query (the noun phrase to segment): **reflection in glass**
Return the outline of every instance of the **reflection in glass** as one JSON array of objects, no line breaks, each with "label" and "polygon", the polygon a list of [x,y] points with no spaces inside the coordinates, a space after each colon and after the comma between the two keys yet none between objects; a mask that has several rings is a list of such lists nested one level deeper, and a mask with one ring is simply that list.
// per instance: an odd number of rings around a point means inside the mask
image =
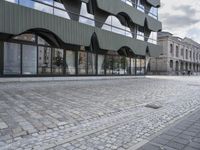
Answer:
[{"label": "reflection in glass", "polygon": [[131,65],[130,58],[126,57],[125,60],[125,74],[126,74],[130,75],[131,73]]},{"label": "reflection in glass", "polygon": [[82,1],[81,12],[80,13],[81,15],[79,19],[79,22],[92,26],[95,26],[94,20],[94,16],[90,14],[87,12],[87,8],[86,3],[83,3]]},{"label": "reflection in glass", "polygon": [[131,75],[135,75],[135,66],[136,68],[135,63],[136,63],[135,58],[131,58]]},{"label": "reflection in glass", "polygon": [[98,75],[104,75],[105,71],[104,66],[105,68],[105,55],[98,55]]},{"label": "reflection in glass", "polygon": [[63,73],[63,65],[64,67],[63,54],[64,54],[62,49],[54,48],[52,50],[52,72],[53,74],[62,75]]},{"label": "reflection in glass", "polygon": [[145,73],[145,59],[141,59],[141,74],[144,75]]},{"label": "reflection in glass", "polygon": [[88,53],[88,74],[92,75],[96,74],[96,54],[92,53]]},{"label": "reflection in glass", "polygon": [[54,11],[54,15],[68,19],[70,19],[70,18],[67,12],[63,10],[57,9],[55,7]]},{"label": "reflection in glass", "polygon": [[22,34],[24,35],[20,35],[13,38],[13,39],[18,40],[26,41],[31,42],[35,42],[36,40],[36,36],[33,34]]},{"label": "reflection in glass", "polygon": [[18,3],[18,0],[5,0],[12,3]]},{"label": "reflection in glass", "polygon": [[140,40],[144,41],[144,28],[142,27],[138,27],[137,30],[137,39]]},{"label": "reflection in glass", "polygon": [[148,14],[148,15],[156,19],[158,19],[158,8],[152,7],[151,8]]},{"label": "reflection in glass", "polygon": [[113,56],[113,74],[117,75],[120,74],[120,56]]},{"label": "reflection in glass", "polygon": [[38,73],[42,75],[49,74],[51,74],[51,48],[47,47],[39,47],[38,50]]},{"label": "reflection in glass", "polygon": [[54,6],[53,5],[53,1],[55,0],[36,0],[46,4]]},{"label": "reflection in glass", "polygon": [[49,43],[47,42],[42,38],[38,36],[38,44],[40,45],[44,45],[49,46]]},{"label": "reflection in glass", "polygon": [[123,57],[120,57],[120,61],[119,70],[120,72],[119,73],[120,75],[124,75],[125,73],[125,59],[127,58]]},{"label": "reflection in glass", "polygon": [[106,60],[106,74],[108,75],[112,75],[113,65],[113,57],[111,55],[107,55]]},{"label": "reflection in glass", "polygon": [[136,59],[136,75],[140,75],[141,73],[141,64],[140,59]]},{"label": "reflection in glass", "polygon": [[37,74],[37,47],[35,46],[27,45],[23,45],[22,54],[22,74],[27,75],[32,75]]},{"label": "reflection in glass", "polygon": [[78,52],[78,74],[83,75],[87,74],[87,53],[85,52]]},{"label": "reflection in glass", "polygon": [[70,75],[74,75],[76,73],[75,64],[75,52],[71,51],[66,51],[66,74]]},{"label": "reflection in glass", "polygon": [[153,44],[157,44],[157,32],[151,32],[151,33],[148,39],[148,42]]},{"label": "reflection in glass", "polygon": [[21,70],[21,53],[20,46],[19,44],[9,43],[5,42],[4,45],[4,74],[6,75],[10,74],[11,75],[20,74]]},{"label": "reflection in glass", "polygon": [[141,12],[145,12],[145,9],[143,3],[142,5],[142,0],[138,0],[137,9],[141,11]]}]

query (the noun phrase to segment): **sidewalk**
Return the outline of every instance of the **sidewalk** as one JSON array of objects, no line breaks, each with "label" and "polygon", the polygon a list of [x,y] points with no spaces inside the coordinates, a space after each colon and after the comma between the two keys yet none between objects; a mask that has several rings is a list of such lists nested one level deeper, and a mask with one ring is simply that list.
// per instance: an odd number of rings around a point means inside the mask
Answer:
[{"label": "sidewalk", "polygon": [[184,119],[171,127],[153,139],[151,141],[140,148],[137,150],[200,150],[200,110],[199,110],[188,116]]}]

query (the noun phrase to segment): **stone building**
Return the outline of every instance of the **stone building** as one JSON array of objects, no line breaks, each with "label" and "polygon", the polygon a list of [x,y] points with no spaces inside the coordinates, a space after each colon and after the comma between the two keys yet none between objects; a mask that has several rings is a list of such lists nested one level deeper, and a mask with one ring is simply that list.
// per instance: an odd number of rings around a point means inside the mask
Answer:
[{"label": "stone building", "polygon": [[167,32],[159,32],[158,35],[158,44],[163,47],[162,48],[162,53],[159,57],[151,58],[148,68],[148,72],[151,74],[175,75],[194,74],[198,74],[200,71],[200,44],[189,38],[185,37],[184,39],[177,37],[173,36],[171,33]]}]

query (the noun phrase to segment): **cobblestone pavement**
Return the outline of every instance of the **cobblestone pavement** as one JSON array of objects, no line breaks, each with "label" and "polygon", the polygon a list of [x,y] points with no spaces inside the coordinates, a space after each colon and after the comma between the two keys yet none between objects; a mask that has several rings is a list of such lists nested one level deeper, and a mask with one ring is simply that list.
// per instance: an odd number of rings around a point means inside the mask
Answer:
[{"label": "cobblestone pavement", "polygon": [[199,110],[194,113],[193,114],[186,117],[181,121],[171,127],[165,131],[161,134],[152,139],[151,141],[140,148],[137,150],[161,150],[165,149],[170,150],[200,150],[200,110]]},{"label": "cobblestone pavement", "polygon": [[[177,120],[194,111],[200,107],[200,84],[199,77],[149,77],[142,79],[101,80],[94,81],[40,82],[12,83],[4,83],[0,84],[0,149],[11,149],[16,150],[27,149],[34,149],[38,150],[42,149],[59,150],[65,149],[68,150],[109,150],[114,149],[121,150],[128,149],[132,150],[141,143],[148,140],[154,135]],[[156,109],[145,107],[147,104],[161,106],[163,107]]]}]

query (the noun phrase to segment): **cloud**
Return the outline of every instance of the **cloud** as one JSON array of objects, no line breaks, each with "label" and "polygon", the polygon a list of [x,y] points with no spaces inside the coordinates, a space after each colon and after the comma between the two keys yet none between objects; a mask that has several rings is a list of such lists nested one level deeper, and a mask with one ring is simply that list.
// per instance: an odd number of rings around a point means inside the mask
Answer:
[{"label": "cloud", "polygon": [[198,0],[161,0],[161,3],[162,5],[159,11],[160,13],[159,18],[163,24],[163,30],[166,31],[170,32],[176,36],[183,38],[186,36],[192,38],[197,41],[200,42],[200,37],[199,39],[200,33],[200,1]]},{"label": "cloud", "polygon": [[171,28],[179,28],[186,27],[192,25],[193,25],[199,22],[200,20],[193,18],[192,18],[188,15],[174,15],[166,14],[162,14],[163,20],[163,25],[164,23],[166,27],[170,29]]},{"label": "cloud", "polygon": [[182,11],[184,13],[186,14],[184,15],[193,15],[193,16],[199,11],[197,10],[191,6],[189,5],[182,5],[180,6],[175,6],[174,9]]}]

